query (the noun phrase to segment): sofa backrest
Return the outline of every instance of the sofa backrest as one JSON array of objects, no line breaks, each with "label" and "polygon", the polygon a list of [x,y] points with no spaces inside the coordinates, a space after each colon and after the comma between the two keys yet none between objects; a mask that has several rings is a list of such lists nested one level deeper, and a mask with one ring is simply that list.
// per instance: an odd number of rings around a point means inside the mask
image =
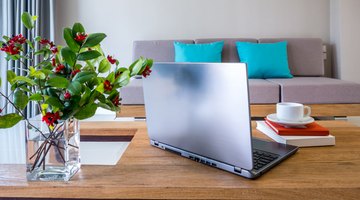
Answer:
[{"label": "sofa backrest", "polygon": [[192,40],[148,40],[146,41],[134,41],[133,44],[133,60],[137,59],[141,56],[148,58],[152,58],[154,61],[159,62],[174,62],[175,58],[174,44],[174,41],[178,41],[184,43],[189,43],[191,44],[195,42]]},{"label": "sofa backrest", "polygon": [[211,39],[196,39],[194,44],[209,43],[222,40],[224,41],[224,45],[222,53],[222,62],[240,62],[236,46],[235,42],[237,41],[248,42],[258,43],[257,39],[245,38],[213,38]]},{"label": "sofa backrest", "polygon": [[318,38],[263,38],[258,40],[249,38],[214,38],[212,39],[181,40],[158,40],[134,41],[133,46],[133,60],[137,59],[141,56],[151,58],[158,62],[174,62],[175,58],[174,45],[173,46],[174,41],[191,44],[194,43],[207,43],[217,41],[224,40],[224,46],[222,54],[222,62],[239,62],[239,59],[235,43],[237,41],[267,43],[282,41],[288,41],[288,51],[289,67],[293,76],[323,76],[324,74],[323,45],[322,40]]},{"label": "sofa backrest", "polygon": [[289,67],[292,75],[297,76],[323,76],[324,74],[323,44],[322,40],[318,38],[262,38],[264,39],[259,39],[259,43],[270,43],[282,41],[286,40],[288,43],[288,55]]}]

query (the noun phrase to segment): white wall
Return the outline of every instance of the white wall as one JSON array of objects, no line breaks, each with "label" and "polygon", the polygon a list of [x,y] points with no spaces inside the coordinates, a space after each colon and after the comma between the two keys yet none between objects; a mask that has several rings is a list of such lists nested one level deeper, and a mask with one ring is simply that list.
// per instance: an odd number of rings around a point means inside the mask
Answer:
[{"label": "white wall", "polygon": [[360,0],[331,0],[331,11],[330,15],[331,21],[331,42],[333,45],[334,52],[333,56],[334,60],[334,72],[335,76],[341,79],[346,80],[352,81],[360,83],[360,62],[359,58],[360,52]]},{"label": "white wall", "polygon": [[105,32],[108,36],[104,43],[104,48],[108,53],[113,54],[119,59],[122,64],[127,65],[131,62],[132,42],[136,40],[161,39],[189,39],[219,37],[250,37],[254,38],[267,37],[320,37],[326,42],[330,41],[329,26],[329,8],[330,4],[328,0],[203,0],[56,0],[56,17],[57,27],[56,43],[62,43],[62,27],[71,26],[74,22],[78,21],[83,23],[88,32]]}]

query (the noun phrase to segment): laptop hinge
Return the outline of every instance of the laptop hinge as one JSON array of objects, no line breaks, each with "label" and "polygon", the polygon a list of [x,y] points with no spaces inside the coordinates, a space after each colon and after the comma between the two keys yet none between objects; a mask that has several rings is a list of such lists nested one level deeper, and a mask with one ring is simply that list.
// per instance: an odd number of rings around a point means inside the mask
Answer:
[{"label": "laptop hinge", "polygon": [[234,172],[241,173],[242,170],[240,170],[242,169],[238,167],[234,167]]}]

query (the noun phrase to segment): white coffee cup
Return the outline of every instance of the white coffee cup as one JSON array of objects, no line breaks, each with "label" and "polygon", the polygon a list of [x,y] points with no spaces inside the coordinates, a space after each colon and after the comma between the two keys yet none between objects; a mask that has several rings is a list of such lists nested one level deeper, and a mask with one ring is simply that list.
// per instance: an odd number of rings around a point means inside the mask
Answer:
[{"label": "white coffee cup", "polygon": [[305,118],[310,116],[311,112],[311,108],[308,106],[304,106],[304,105],[299,103],[285,102],[280,102],[282,103],[277,103],[276,108],[276,113],[277,117],[279,120],[288,121],[292,121],[296,122],[300,121]]}]

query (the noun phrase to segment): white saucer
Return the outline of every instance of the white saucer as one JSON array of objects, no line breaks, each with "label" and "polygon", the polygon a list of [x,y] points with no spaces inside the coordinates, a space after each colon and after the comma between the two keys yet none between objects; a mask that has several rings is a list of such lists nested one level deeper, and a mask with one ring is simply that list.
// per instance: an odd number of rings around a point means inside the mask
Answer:
[{"label": "white saucer", "polygon": [[301,126],[309,124],[313,122],[314,122],[314,118],[310,117],[306,117],[299,121],[285,121],[278,119],[276,113],[272,113],[274,114],[268,114],[266,118],[270,121],[276,123],[277,123],[283,126]]}]

